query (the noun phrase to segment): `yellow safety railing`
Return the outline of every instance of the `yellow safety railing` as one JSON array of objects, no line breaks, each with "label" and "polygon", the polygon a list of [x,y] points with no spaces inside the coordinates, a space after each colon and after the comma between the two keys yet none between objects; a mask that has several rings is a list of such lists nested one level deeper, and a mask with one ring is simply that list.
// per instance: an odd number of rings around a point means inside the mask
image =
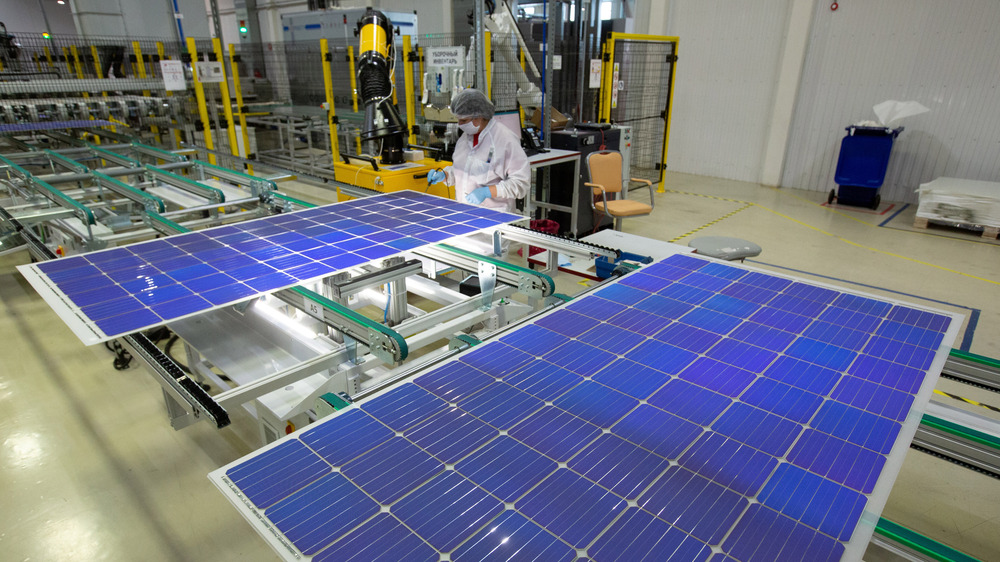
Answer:
[{"label": "yellow safety railing", "polygon": [[[229,59],[233,81],[233,86],[237,107],[237,114],[240,126],[243,143],[246,155],[249,158],[251,151],[244,107],[239,73],[234,44],[228,44]],[[247,170],[250,175],[254,173],[252,164],[247,164]]]},{"label": "yellow safety railing", "polygon": [[[674,36],[650,35],[612,32],[604,44],[602,52],[602,76],[598,120],[602,122],[610,122],[612,110],[617,108],[617,82],[619,77],[620,63],[615,60],[615,49],[616,41],[645,41],[667,43],[673,43],[673,53],[676,57],[679,38]],[[663,182],[665,175],[673,99],[676,70],[675,62],[671,67],[670,87],[664,119],[664,129],[658,192],[664,192]]]},{"label": "yellow safety railing", "polygon": [[335,110],[333,88],[332,84],[331,57],[327,39],[324,38],[320,40],[321,63],[323,72],[325,96],[327,108],[327,124],[329,133],[332,163],[338,162],[339,157],[339,150],[336,125],[335,120]]},{"label": "yellow safety railing", "polygon": [[197,68],[197,63],[199,62],[196,43],[194,38],[188,37],[186,41],[189,55],[191,59],[193,80],[200,119],[202,126],[203,137],[206,148],[210,151],[208,155],[209,162],[214,165],[216,164],[216,158],[212,151],[214,151],[214,145],[204,90]]},{"label": "yellow safety railing", "polygon": [[406,111],[406,121],[408,129],[408,141],[411,145],[416,143],[416,136],[414,132],[415,115],[413,81],[413,62],[411,54],[411,38],[408,34],[402,37],[403,44],[404,76],[404,80]]},{"label": "yellow safety railing", "polygon": [[226,128],[230,147],[230,153],[235,156],[239,156],[239,149],[236,134],[236,125],[233,114],[232,107],[232,100],[230,96],[226,67],[223,63],[224,59],[220,38],[216,37],[212,42],[215,59],[220,65],[222,72],[222,79],[220,83],[220,91],[224,114],[227,124]]}]

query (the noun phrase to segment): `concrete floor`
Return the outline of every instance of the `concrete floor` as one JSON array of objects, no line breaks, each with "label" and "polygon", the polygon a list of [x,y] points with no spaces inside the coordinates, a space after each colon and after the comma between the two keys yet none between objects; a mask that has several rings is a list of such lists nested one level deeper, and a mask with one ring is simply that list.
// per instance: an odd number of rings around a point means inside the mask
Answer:
[{"label": "concrete floor", "polygon": [[[233,426],[219,431],[203,422],[176,432],[167,421],[159,385],[140,367],[118,372],[111,367],[112,355],[103,346],[84,347],[13,268],[29,259],[25,253],[0,258],[0,486],[4,508],[0,512],[0,560],[78,560],[251,561],[275,559],[272,552],[207,480],[207,473],[252,451],[255,427],[247,416],[236,416]],[[627,232],[683,244],[696,235],[732,235],[756,241],[765,251],[750,263],[761,268],[962,313],[977,320],[959,337],[973,353],[1000,358],[1000,249],[971,235],[938,235],[937,231],[909,232],[892,226],[912,224],[914,206],[896,205],[884,213],[823,206],[825,194],[669,173],[666,193],[656,195],[656,213],[624,223]],[[910,451],[884,512],[884,516],[974,556],[991,561],[1000,558],[1000,482],[915,451]],[[1000,396],[942,380],[938,388],[988,404],[1000,404]],[[284,185],[291,194],[321,202],[331,194],[307,185]],[[572,279],[561,279],[561,291],[583,288]],[[979,414],[992,415],[986,408],[966,406]]]}]

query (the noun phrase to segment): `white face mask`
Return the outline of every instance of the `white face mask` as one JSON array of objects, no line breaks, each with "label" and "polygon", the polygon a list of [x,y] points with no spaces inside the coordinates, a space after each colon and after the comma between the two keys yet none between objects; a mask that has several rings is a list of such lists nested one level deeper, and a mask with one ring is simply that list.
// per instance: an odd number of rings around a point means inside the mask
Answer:
[{"label": "white face mask", "polygon": [[459,125],[459,127],[465,134],[474,135],[479,132],[479,127],[473,123],[475,122],[471,121]]}]

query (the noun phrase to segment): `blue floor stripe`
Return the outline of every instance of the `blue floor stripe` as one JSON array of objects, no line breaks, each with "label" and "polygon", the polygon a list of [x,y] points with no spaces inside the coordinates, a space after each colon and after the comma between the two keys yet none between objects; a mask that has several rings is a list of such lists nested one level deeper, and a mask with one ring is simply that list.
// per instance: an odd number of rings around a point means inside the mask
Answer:
[{"label": "blue floor stripe", "polygon": [[877,226],[879,227],[883,227],[897,217],[901,213],[911,205],[907,203]]},{"label": "blue floor stripe", "polygon": [[877,286],[811,272],[763,262],[756,260],[749,259],[745,261],[755,264],[812,276],[820,278],[877,290],[934,303],[967,310],[970,312],[963,339],[959,349],[966,352],[970,351],[971,345],[981,312],[981,309],[934,299]]}]

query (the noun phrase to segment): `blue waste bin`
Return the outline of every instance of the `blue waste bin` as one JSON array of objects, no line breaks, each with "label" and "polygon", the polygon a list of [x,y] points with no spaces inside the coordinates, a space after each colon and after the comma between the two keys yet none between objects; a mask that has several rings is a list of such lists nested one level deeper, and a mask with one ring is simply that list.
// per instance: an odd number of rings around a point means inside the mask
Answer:
[{"label": "blue waste bin", "polygon": [[839,157],[834,179],[840,189],[830,191],[828,203],[838,202],[842,204],[867,207],[877,209],[880,203],[879,190],[883,183],[894,141],[904,128],[892,129],[885,127],[848,126],[845,130],[849,133],[842,139]]}]

